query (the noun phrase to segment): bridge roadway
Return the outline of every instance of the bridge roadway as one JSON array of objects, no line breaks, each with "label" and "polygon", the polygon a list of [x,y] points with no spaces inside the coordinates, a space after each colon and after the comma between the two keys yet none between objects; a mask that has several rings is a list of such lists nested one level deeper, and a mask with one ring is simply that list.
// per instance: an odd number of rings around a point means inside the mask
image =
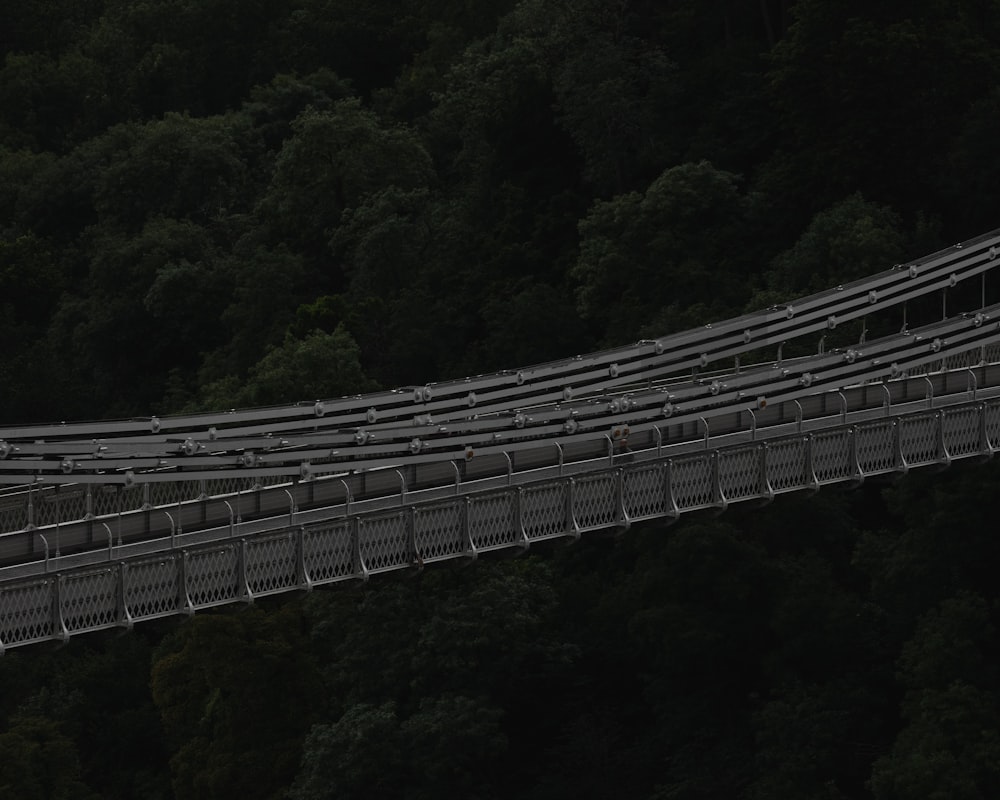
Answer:
[{"label": "bridge roadway", "polygon": [[[231,449],[212,463],[191,433],[206,439],[205,417],[165,423],[184,437],[164,437],[154,417],[140,437],[133,422],[4,429],[5,481],[35,483],[0,495],[0,558],[0,649],[286,591],[508,548],[614,526],[749,500],[974,456],[989,456],[1000,444],[1000,308],[990,307],[853,347],[733,371],[664,378],[660,363],[645,380],[618,381],[612,360],[595,383],[582,382],[551,397],[547,386],[530,396],[536,404],[479,408],[467,398],[464,418],[451,406],[437,407],[446,424],[426,413],[372,419],[370,404],[360,426],[320,430],[314,408],[311,432],[272,449],[270,465],[255,457],[232,471]],[[995,234],[935,257],[953,268],[955,252],[980,250],[976,268],[997,263]],[[223,438],[273,438],[242,415]],[[354,444],[349,456],[312,445],[331,434]],[[438,387],[425,387],[412,397],[426,409]],[[266,412],[271,425],[289,420],[288,407]],[[96,443],[112,456],[87,460]],[[184,469],[164,460],[179,450]],[[101,425],[105,439],[85,441]],[[371,399],[354,398],[355,409]]]}]

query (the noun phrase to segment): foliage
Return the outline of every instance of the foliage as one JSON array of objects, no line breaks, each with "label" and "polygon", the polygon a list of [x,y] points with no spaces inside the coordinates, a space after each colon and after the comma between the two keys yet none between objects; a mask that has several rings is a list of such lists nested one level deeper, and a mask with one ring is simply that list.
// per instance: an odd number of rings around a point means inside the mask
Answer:
[{"label": "foliage", "polygon": [[[995,142],[1000,113],[1000,6],[993,0],[775,0],[693,3],[604,0],[406,0],[357,4],[344,0],[28,0],[8,4],[0,33],[0,419],[7,424],[302,402],[519,366],[693,327],[855,279],[995,227],[1000,171]],[[125,637],[88,637],[57,652],[30,649],[0,658],[0,795],[16,797],[399,797],[652,798],[980,798],[999,794],[997,608],[996,468],[983,466],[802,499],[782,498],[769,508],[648,526],[533,557],[443,569],[294,601],[208,615]],[[892,315],[867,322],[866,336],[901,327]],[[961,286],[948,294],[949,309],[979,303]],[[826,343],[858,338],[856,326],[841,326]],[[910,303],[908,323],[940,310]]]}]

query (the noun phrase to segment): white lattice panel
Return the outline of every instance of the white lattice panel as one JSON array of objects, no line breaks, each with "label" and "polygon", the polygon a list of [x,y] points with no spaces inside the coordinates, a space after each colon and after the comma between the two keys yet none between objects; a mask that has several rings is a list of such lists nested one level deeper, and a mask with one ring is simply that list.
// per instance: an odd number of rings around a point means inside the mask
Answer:
[{"label": "white lattice panel", "polygon": [[141,510],[144,506],[146,494],[146,488],[142,484],[129,487],[120,487],[120,496],[119,501],[123,511],[132,511]]},{"label": "white lattice panel", "polygon": [[120,511],[126,511],[141,507],[141,488],[138,504],[131,509],[122,502],[123,498],[119,496],[118,487],[111,485],[106,486],[92,486],[92,492],[93,512],[95,516],[102,516],[116,514]]},{"label": "white lattice panel", "polygon": [[813,471],[818,482],[822,484],[842,481],[854,477],[856,470],[852,448],[852,433],[850,429],[815,433],[811,442]]},{"label": "white lattice panel", "polygon": [[352,535],[352,524],[348,519],[330,524],[305,528],[303,535],[303,554],[306,572],[311,582],[318,585],[360,576],[360,568],[356,563],[355,550]]},{"label": "white lattice panel", "polygon": [[82,489],[47,491],[39,495],[36,504],[36,525],[52,524],[85,519],[87,512],[86,490]]},{"label": "white lattice panel", "polygon": [[465,528],[465,499],[457,498],[449,502],[416,508],[414,514],[414,543],[417,556],[425,563],[462,554],[470,550]]},{"label": "white lattice panel", "polygon": [[895,444],[895,426],[892,420],[884,420],[876,422],[858,425],[856,429],[856,445],[858,465],[863,474],[875,474],[891,471],[897,468],[897,460]]},{"label": "white lattice panel", "polygon": [[253,482],[245,478],[227,478],[223,479],[211,480],[206,482],[205,491],[210,496],[226,496],[248,491],[252,488]]},{"label": "white lattice panel", "polygon": [[470,537],[477,550],[484,551],[509,547],[521,542],[521,534],[518,528],[516,517],[516,493],[512,490],[507,492],[470,497],[469,522]]},{"label": "white lattice panel", "polygon": [[968,407],[960,409],[946,410],[942,421],[944,441],[945,446],[950,456],[957,457],[972,455],[981,452],[981,424],[983,409],[976,407]]},{"label": "white lattice panel", "polygon": [[799,436],[775,441],[769,444],[766,456],[768,482],[775,493],[804,488],[810,484],[811,478],[807,471],[807,440]]},{"label": "white lattice panel", "polygon": [[23,530],[27,524],[27,515],[26,504],[22,502],[16,505],[8,505],[0,508],[0,533]]},{"label": "white lattice panel", "polygon": [[762,486],[761,476],[762,472],[761,468],[762,448],[757,445],[737,448],[721,451],[719,457],[719,483],[724,498],[729,501],[736,501],[763,496],[766,492],[766,487]]},{"label": "white lattice panel", "polygon": [[982,348],[976,347],[975,349],[946,356],[942,361],[944,368],[948,370],[953,370],[967,368],[977,366],[980,362],[982,355]]},{"label": "white lattice panel", "polygon": [[651,464],[626,470],[623,476],[623,506],[629,519],[636,520],[664,517],[668,512],[664,467],[660,464]]},{"label": "white lattice panel", "polygon": [[567,534],[569,528],[567,521],[567,502],[568,482],[538,485],[525,488],[521,498],[521,517],[526,537],[529,541],[543,539]]},{"label": "white lattice panel", "polygon": [[97,630],[113,626],[120,621],[120,612],[118,604],[118,574],[116,569],[108,567],[100,570],[67,575],[63,577],[60,589],[60,602],[63,624],[69,633]]},{"label": "white lattice panel", "polygon": [[28,584],[0,588],[0,641],[6,647],[14,644],[38,641],[51,638],[58,633],[53,619],[54,585],[55,578],[39,580]]},{"label": "white lattice panel", "polygon": [[239,554],[240,543],[234,542],[221,547],[189,551],[185,565],[187,592],[193,609],[214,606],[245,598],[245,589],[240,585]]},{"label": "white lattice panel", "polygon": [[45,488],[33,490],[29,494],[33,523],[38,527],[56,523],[56,507],[53,501],[54,495],[50,486]]},{"label": "white lattice panel", "polygon": [[710,507],[716,504],[713,482],[711,454],[707,454],[675,460],[671,466],[671,488],[674,500],[679,509],[684,510]]},{"label": "white lattice panel", "polygon": [[622,511],[619,504],[619,476],[613,472],[577,477],[573,490],[573,518],[579,530],[590,530],[604,528],[618,524],[622,521]]},{"label": "white lattice panel", "polygon": [[128,564],[124,566],[123,585],[125,607],[134,619],[148,619],[177,613],[183,606],[181,599],[181,590],[178,584],[180,576],[180,554],[175,554],[170,557]]},{"label": "white lattice panel", "polygon": [[245,552],[246,561],[245,568],[246,579],[251,594],[255,596],[267,595],[288,590],[299,586],[298,541],[298,532],[293,530],[274,534],[264,534],[247,540]]},{"label": "white lattice panel", "polygon": [[935,414],[929,413],[903,418],[900,423],[900,447],[902,455],[907,464],[911,466],[936,462],[940,459],[938,432],[938,420]]},{"label": "white lattice panel", "polygon": [[149,483],[150,504],[156,506],[169,505],[197,499],[201,496],[201,486],[199,481],[178,481],[174,482]]},{"label": "white lattice panel", "polygon": [[366,517],[359,520],[359,546],[362,559],[368,570],[373,573],[403,567],[412,564],[414,555],[410,546],[407,515],[403,511],[388,515]]}]

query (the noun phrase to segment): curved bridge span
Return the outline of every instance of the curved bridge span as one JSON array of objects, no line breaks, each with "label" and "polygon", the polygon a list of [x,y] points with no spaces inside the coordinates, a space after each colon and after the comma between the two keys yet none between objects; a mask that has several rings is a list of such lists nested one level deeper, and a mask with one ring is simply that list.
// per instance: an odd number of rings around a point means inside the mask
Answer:
[{"label": "curved bridge span", "polygon": [[[744,502],[963,459],[990,457],[1000,446],[1000,305],[987,305],[987,280],[1000,263],[1000,230],[879,274],[777,307],[660,339],[520,369],[348,398],[322,399],[290,406],[185,416],[0,428],[0,650],[276,594],[491,552],[616,527]],[[940,313],[910,328],[906,310],[941,295]],[[871,338],[871,329],[900,329],[892,335]]]}]

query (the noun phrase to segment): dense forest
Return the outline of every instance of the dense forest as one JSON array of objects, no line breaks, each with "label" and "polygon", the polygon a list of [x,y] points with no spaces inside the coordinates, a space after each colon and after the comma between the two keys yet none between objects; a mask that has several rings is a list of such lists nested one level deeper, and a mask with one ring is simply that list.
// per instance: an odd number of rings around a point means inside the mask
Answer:
[{"label": "dense forest", "polygon": [[[1000,225],[1000,0],[492,0],[21,0],[0,12],[0,424],[242,407],[336,396],[516,367],[701,325],[859,277]],[[30,647],[0,657],[0,798],[40,798],[533,798],[969,800],[1000,797],[1000,542],[995,535],[996,466],[972,466],[813,495],[604,536],[511,559],[488,560],[142,627],[125,636],[86,635],[59,649]]]}]

